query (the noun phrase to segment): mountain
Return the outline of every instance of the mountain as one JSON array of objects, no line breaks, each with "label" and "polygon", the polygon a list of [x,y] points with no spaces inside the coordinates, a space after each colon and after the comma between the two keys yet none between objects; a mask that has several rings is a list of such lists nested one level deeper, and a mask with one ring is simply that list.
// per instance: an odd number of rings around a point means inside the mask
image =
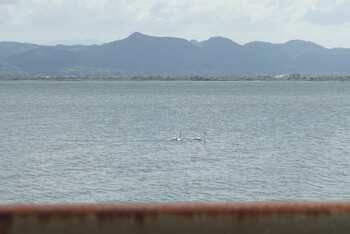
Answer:
[{"label": "mountain", "polygon": [[119,69],[128,71],[132,71],[138,74],[155,75],[161,74],[164,75],[181,75],[192,69],[198,59],[198,48],[190,42],[180,38],[162,37],[153,37],[144,35],[140,33],[134,33],[125,39],[102,45],[83,54],[91,58],[90,65],[108,69],[108,68]]},{"label": "mountain", "polygon": [[181,38],[148,36],[137,32],[124,39],[100,45],[68,45],[44,46],[25,43],[9,42],[0,42],[0,78],[17,77],[56,76],[107,77],[144,75],[179,76],[193,76],[197,75],[209,77],[230,76],[274,76],[280,74],[299,74],[307,76],[338,75],[350,75],[350,49],[339,48],[328,49],[309,41],[295,40],[289,41],[283,44],[276,44],[265,42],[253,42],[241,45],[227,38],[219,37],[213,37],[204,41],[189,41]]},{"label": "mountain", "polygon": [[28,43],[10,42],[0,42],[0,61],[12,55],[18,54],[23,52],[35,49],[41,46],[33,44]]}]

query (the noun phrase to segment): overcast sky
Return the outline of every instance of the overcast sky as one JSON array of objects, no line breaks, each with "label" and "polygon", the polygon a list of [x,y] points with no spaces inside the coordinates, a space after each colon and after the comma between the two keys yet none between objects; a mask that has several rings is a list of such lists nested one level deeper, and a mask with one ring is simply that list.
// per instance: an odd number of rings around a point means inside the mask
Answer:
[{"label": "overcast sky", "polygon": [[163,0],[25,0],[0,0],[0,41],[16,41],[38,43],[47,43],[65,41],[69,42],[89,39],[104,42],[108,42],[124,38],[136,31],[149,35],[181,37],[187,39],[205,40],[213,36],[220,36],[227,37],[241,44],[253,41],[267,41],[277,43],[283,43],[292,39],[299,39],[313,41],[328,48],[339,47],[350,47],[350,0]]}]

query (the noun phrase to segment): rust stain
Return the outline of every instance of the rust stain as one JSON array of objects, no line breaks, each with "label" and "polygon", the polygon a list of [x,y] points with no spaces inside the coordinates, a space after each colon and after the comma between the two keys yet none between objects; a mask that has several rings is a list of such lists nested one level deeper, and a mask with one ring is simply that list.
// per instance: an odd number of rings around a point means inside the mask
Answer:
[{"label": "rust stain", "polygon": [[105,205],[101,204],[71,205],[0,205],[0,214],[12,213],[25,214],[59,214],[68,216],[73,213],[77,214],[79,213],[83,214],[100,212],[113,213],[119,213],[132,214],[136,212],[149,213],[165,213],[182,214],[187,215],[193,213],[234,213],[238,212],[249,213],[262,213],[267,214],[276,213],[280,214],[287,213],[308,213],[312,214],[336,211],[350,212],[350,203],[237,203],[231,203],[227,204],[141,204],[137,205],[133,204],[123,205]]},{"label": "rust stain", "polygon": [[0,234],[7,234],[12,226],[14,217],[18,215],[22,217],[30,216],[31,217],[37,217],[40,222],[44,224],[53,220],[68,221],[73,218],[85,218],[89,215],[95,217],[99,224],[107,224],[109,223],[131,221],[140,226],[144,225],[146,219],[155,221],[164,216],[176,217],[190,221],[197,217],[206,217],[207,220],[213,220],[220,219],[220,217],[227,216],[240,222],[253,221],[262,218],[272,218],[276,220],[286,217],[299,217],[303,216],[315,218],[326,217],[333,214],[346,213],[350,214],[350,203],[237,203],[230,203],[226,204],[148,204],[108,205],[97,204],[75,205],[0,205]]},{"label": "rust stain", "polygon": [[84,214],[101,212],[110,213],[116,213],[133,214],[137,212],[148,213],[163,213],[182,214],[187,215],[193,213],[235,213],[239,212],[248,213],[280,214],[287,213],[308,213],[312,214],[330,212],[350,212],[350,203],[237,203],[231,203],[227,204],[141,204],[137,205],[133,204],[123,205],[109,205],[97,204],[75,205],[0,205],[0,214],[4,215],[5,214],[44,214],[48,215],[53,214],[69,215],[73,213],[78,214]]},{"label": "rust stain", "polygon": [[157,220],[158,216],[159,216],[163,213],[160,211],[153,210],[133,209],[134,208],[129,209],[129,208],[125,206],[124,206],[117,207],[109,207],[112,209],[106,209],[100,210],[94,213],[95,216],[99,223],[110,223],[116,221],[114,220],[123,221],[135,221],[136,225],[143,226],[144,224],[146,219],[148,219]]}]

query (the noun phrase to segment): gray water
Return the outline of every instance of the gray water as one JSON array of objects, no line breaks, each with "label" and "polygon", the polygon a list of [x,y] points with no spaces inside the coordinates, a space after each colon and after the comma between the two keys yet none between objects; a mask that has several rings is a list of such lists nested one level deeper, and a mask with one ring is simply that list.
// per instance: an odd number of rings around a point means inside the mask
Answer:
[{"label": "gray water", "polygon": [[[344,82],[27,82],[0,82],[0,203],[90,203],[186,202],[309,201],[350,200],[350,83]],[[207,142],[197,142],[188,140],[172,142],[168,140],[179,135],[180,128],[187,140],[207,132]]]}]

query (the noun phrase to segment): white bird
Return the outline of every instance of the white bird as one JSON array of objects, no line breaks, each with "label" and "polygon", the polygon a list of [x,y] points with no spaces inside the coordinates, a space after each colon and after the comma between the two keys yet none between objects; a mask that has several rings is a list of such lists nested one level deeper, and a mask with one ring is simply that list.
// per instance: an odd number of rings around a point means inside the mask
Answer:
[{"label": "white bird", "polygon": [[183,141],[184,138],[183,137],[182,129],[180,129],[180,132],[179,137],[175,137],[170,140],[172,141]]},{"label": "white bird", "polygon": [[203,137],[196,137],[191,140],[195,141],[206,141],[207,140],[206,135],[207,135],[206,132],[203,134]]}]

